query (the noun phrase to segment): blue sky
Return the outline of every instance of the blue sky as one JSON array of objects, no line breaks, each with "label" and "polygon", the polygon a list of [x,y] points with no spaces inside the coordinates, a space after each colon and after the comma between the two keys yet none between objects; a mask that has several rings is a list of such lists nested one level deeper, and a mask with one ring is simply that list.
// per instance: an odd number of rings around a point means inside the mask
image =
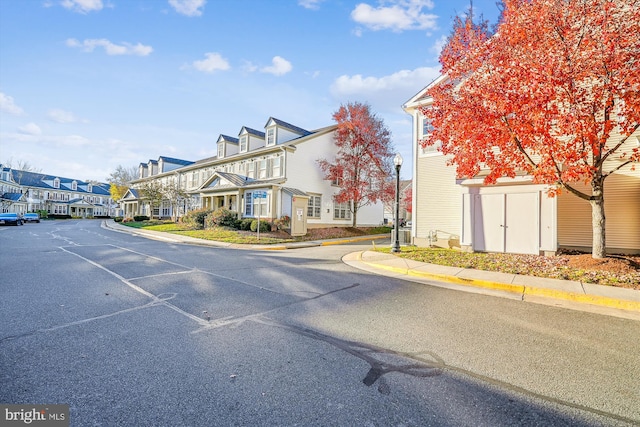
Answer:
[{"label": "blue sky", "polygon": [[[25,161],[45,173],[67,177],[104,181],[118,165],[129,167],[164,155],[192,161],[215,155],[215,142],[220,134],[236,136],[243,125],[261,130],[270,115],[311,131],[334,123],[331,115],[346,102],[366,102],[391,131],[394,146],[405,158],[402,177],[411,177],[411,119],[400,107],[439,74],[438,54],[445,37],[450,33],[452,18],[468,10],[468,0],[0,0],[0,163]],[[473,0],[474,12],[494,22],[498,14],[496,0]]]}]

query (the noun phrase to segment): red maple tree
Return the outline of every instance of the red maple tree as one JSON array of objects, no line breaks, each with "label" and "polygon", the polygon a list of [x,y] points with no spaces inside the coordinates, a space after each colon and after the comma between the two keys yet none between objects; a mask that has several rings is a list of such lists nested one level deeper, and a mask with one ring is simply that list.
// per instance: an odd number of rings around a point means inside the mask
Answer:
[{"label": "red maple tree", "polygon": [[[564,189],[589,202],[592,207],[593,242],[592,254],[595,259],[606,256],[604,182],[607,177],[623,168],[633,168],[640,158],[636,137],[640,119],[640,0],[504,0],[503,16],[492,35],[486,22],[474,23],[471,15],[455,20],[453,31],[440,57],[444,79],[429,90],[433,105],[422,110],[435,129],[421,144],[428,145],[439,143],[444,154],[448,154],[460,177],[474,177],[483,169],[489,170],[484,183],[491,184],[501,177],[513,177],[523,172],[533,177],[533,182],[549,184],[551,197]],[[581,191],[577,183],[590,183],[590,191]]]},{"label": "red maple tree", "polygon": [[413,212],[413,206],[412,187],[408,186],[404,191],[402,195],[401,196],[401,202],[403,207],[406,212],[411,213]]},{"label": "red maple tree", "polygon": [[379,201],[391,201],[395,193],[394,181],[390,179],[393,175],[391,139],[390,132],[384,124],[383,120],[372,113],[368,104],[355,102],[343,105],[333,114],[333,118],[337,123],[335,138],[337,153],[334,159],[321,159],[317,161],[324,174],[324,178],[333,182],[339,187],[339,191],[334,195],[334,201],[338,203],[346,203],[351,213],[353,227],[357,225],[357,213],[363,207]]}]

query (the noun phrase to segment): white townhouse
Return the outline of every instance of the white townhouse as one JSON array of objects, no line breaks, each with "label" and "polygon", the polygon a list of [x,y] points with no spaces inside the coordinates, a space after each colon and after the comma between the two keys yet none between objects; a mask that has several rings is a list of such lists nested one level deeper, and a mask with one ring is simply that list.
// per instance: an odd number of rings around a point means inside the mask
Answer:
[{"label": "white townhouse", "polygon": [[74,217],[106,217],[114,215],[117,205],[111,198],[109,190],[109,184],[86,181],[14,169],[0,165],[0,198],[2,212],[12,212],[21,213],[44,210],[53,215],[66,215]]},{"label": "white townhouse", "polygon": [[[419,107],[430,105],[433,100],[427,94],[428,89],[444,78],[440,77],[419,92],[404,104],[403,109],[413,117],[413,197],[412,242],[419,246],[435,245],[477,251],[535,254],[553,254],[561,248],[591,251],[592,242],[591,205],[566,190],[556,197],[547,197],[547,185],[533,183],[531,177],[523,174],[514,178],[501,178],[496,185],[484,185],[483,178],[488,171],[481,171],[479,175],[469,179],[458,177],[455,166],[448,166],[446,157],[434,146],[421,147],[419,143],[430,131],[431,125],[420,112]],[[640,253],[640,166],[627,165],[610,176],[604,183],[607,247],[608,253]],[[627,152],[640,145],[640,129],[625,142]],[[605,166],[605,170],[612,170],[619,165],[613,160]],[[620,136],[611,136],[612,144],[620,141]]]},{"label": "white townhouse", "polygon": [[[334,141],[335,125],[309,131],[270,116],[261,131],[243,125],[237,136],[221,135],[217,138],[216,156],[192,162],[163,157],[158,160],[139,164],[139,178],[131,182],[131,188],[121,202],[124,207],[125,216],[150,215],[148,204],[142,200],[140,190],[144,183],[154,180],[164,185],[176,186],[187,192],[192,197],[181,202],[177,208],[166,199],[153,215],[163,217],[180,216],[191,209],[224,207],[238,213],[238,218],[263,218],[271,220],[285,216],[302,221],[309,227],[348,226],[352,224],[351,215],[348,204],[334,202],[333,197],[338,191],[338,187],[324,178],[316,160],[335,158],[336,148]],[[377,226],[383,222],[383,206],[381,202],[361,208],[358,212],[358,226]]]}]

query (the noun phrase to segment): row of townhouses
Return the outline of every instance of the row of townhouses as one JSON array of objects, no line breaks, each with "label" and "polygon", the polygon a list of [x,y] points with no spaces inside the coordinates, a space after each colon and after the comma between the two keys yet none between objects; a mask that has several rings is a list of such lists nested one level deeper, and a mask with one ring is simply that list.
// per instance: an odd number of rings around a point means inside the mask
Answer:
[{"label": "row of townhouses", "polygon": [[[334,136],[337,126],[333,125],[312,131],[306,130],[270,116],[262,130],[258,130],[244,126],[236,136],[220,135],[217,140],[217,156],[194,161],[188,161],[162,156],[139,165],[139,175],[121,201],[125,217],[140,215],[167,217],[180,216],[187,211],[198,208],[214,209],[222,207],[238,213],[239,218],[263,218],[271,220],[287,216],[292,222],[299,221],[306,227],[348,226],[352,224],[350,206],[345,203],[337,203],[332,199],[339,189],[337,183],[325,180],[317,161],[321,159],[333,159],[336,154]],[[153,182],[166,187],[178,188],[191,196],[178,203],[166,200],[152,212],[149,203],[145,201],[143,188]],[[384,222],[384,210],[381,202],[360,208],[357,216],[358,226],[377,226]]]},{"label": "row of townhouses", "polygon": [[[224,207],[238,213],[239,218],[257,218],[274,219],[286,216],[303,225],[302,232],[308,227],[347,226],[352,224],[349,205],[334,202],[333,196],[338,190],[337,184],[324,179],[316,160],[335,157],[335,125],[309,131],[270,116],[262,130],[242,126],[237,136],[220,135],[217,140],[217,156],[191,162],[164,156],[139,164],[139,174],[122,200],[117,214],[132,217],[136,215],[178,217],[193,209]],[[436,147],[421,147],[419,143],[429,131],[429,125],[420,112],[420,107],[430,105],[427,86],[406,102],[402,108],[412,117],[413,151],[412,180],[408,182],[412,187],[411,243],[420,246],[436,245],[476,251],[540,254],[554,254],[559,248],[590,250],[592,242],[591,205],[566,191],[553,198],[547,196],[548,185],[537,184],[527,175],[500,179],[496,185],[484,185],[482,171],[476,178],[461,178]],[[115,206],[109,197],[108,184],[98,184],[1,167],[0,191],[3,211],[23,212],[44,209],[51,213],[85,216],[116,215]],[[612,174],[605,183],[605,200],[607,252],[640,253],[640,166],[628,165]],[[164,200],[153,212],[141,189],[151,183],[177,188],[188,196],[176,201]],[[392,218],[392,210],[379,203],[362,208],[358,213],[358,226],[378,225]],[[640,146],[640,129],[627,139],[625,150]],[[605,166],[605,172],[619,167],[613,162]],[[401,218],[409,219],[409,213],[404,213]]]},{"label": "row of townhouses", "polygon": [[117,204],[111,198],[109,190],[109,184],[86,181],[14,169],[0,164],[0,209],[4,212],[12,212],[21,213],[39,211],[46,211],[52,215],[61,215],[75,217],[105,217],[116,214]]}]

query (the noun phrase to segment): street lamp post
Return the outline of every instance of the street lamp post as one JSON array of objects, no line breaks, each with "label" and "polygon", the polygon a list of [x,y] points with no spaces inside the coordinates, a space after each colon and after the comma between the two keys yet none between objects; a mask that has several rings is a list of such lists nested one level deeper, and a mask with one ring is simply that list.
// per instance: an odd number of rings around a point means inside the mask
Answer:
[{"label": "street lamp post", "polygon": [[396,184],[395,207],[395,218],[394,222],[395,232],[395,240],[392,247],[392,252],[396,253],[400,252],[399,233],[399,212],[400,174],[400,170],[402,165],[403,159],[400,153],[396,153],[396,154],[393,160],[395,166],[396,174]]}]

